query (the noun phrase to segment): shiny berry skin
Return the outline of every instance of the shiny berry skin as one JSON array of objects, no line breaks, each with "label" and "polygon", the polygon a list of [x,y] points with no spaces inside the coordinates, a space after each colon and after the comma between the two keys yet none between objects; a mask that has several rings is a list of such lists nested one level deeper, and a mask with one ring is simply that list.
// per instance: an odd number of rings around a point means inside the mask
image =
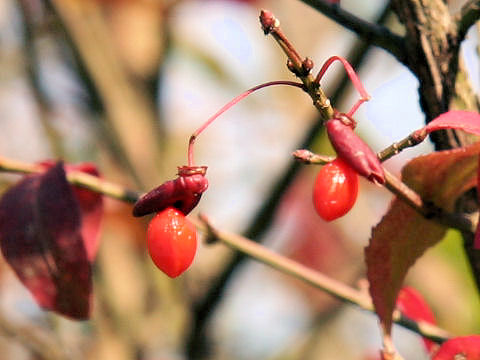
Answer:
[{"label": "shiny berry skin", "polygon": [[173,279],[183,273],[191,264],[195,256],[197,245],[197,232],[195,227],[185,216],[182,212],[172,207],[168,208],[156,214],[149,224],[147,232],[147,246],[150,256],[157,267],[167,275]]},{"label": "shiny berry skin", "polygon": [[352,208],[356,200],[358,192],[358,174],[346,163],[338,158],[322,167],[316,178],[313,191],[313,202],[316,210],[320,217],[327,221],[331,221],[344,215]]}]

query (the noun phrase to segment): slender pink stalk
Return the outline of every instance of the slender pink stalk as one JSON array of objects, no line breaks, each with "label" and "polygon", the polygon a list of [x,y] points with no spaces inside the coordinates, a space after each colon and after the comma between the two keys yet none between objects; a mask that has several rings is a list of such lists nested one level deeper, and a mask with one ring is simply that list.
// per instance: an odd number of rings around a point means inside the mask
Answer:
[{"label": "slender pink stalk", "polygon": [[234,98],[229,102],[225,105],[212,116],[199,128],[192,134],[189,141],[188,152],[188,166],[194,166],[194,153],[193,148],[196,138],[216,119],[222,114],[233,106],[252,93],[263,88],[271,86],[280,85],[294,86],[304,89],[304,84],[291,81],[281,81],[274,81],[261,84],[250,89],[241,94]]},{"label": "slender pink stalk", "polygon": [[361,97],[354,105],[347,114],[350,118],[355,113],[359,106],[370,99],[369,95],[363,86],[355,71],[354,70],[347,60],[342,57],[338,56],[332,56],[324,63],[315,80],[319,84],[323,76],[332,63],[337,60],[341,62],[343,66],[354,86],[356,90],[357,90]]}]

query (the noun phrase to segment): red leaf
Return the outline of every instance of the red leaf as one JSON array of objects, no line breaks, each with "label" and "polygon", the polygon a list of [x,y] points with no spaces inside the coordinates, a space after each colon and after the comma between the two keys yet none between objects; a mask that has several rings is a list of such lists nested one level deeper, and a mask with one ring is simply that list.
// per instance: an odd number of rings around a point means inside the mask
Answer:
[{"label": "red leaf", "polygon": [[[408,270],[425,251],[443,238],[446,230],[443,226],[425,219],[402,201],[395,199],[392,203],[390,209],[381,221],[373,230],[369,245],[365,250],[367,269],[367,275],[370,285],[370,294],[385,333],[391,334],[392,314],[397,296]],[[406,165],[402,171],[403,180],[426,200],[431,201],[447,210],[451,210],[457,197],[470,188],[476,185],[476,178],[477,156],[480,151],[480,142],[469,147],[434,153],[414,159]]]},{"label": "red leaf", "polygon": [[81,216],[78,204],[71,187],[66,180],[64,166],[60,163],[43,173],[28,176],[7,191],[0,201],[0,245],[4,256],[22,282],[28,289],[41,307],[77,319],[87,319],[90,312],[92,283],[91,276],[91,267],[81,235]]},{"label": "red leaf", "polygon": [[480,360],[480,335],[470,335],[472,336],[459,337],[451,339],[442,344],[440,348],[433,358],[433,360],[455,360],[459,359],[464,360]]},{"label": "red leaf", "polygon": [[[403,314],[411,319],[416,321],[421,320],[432,324],[436,323],[434,315],[429,306],[420,293],[413,288],[409,287],[403,287],[400,291],[397,298],[396,305]],[[435,347],[437,347],[435,343],[428,339],[424,338],[425,346],[430,354]]]},{"label": "red leaf", "polygon": [[419,133],[424,131],[429,134],[434,131],[448,129],[459,129],[473,134],[480,135],[480,114],[475,112],[465,111],[453,110],[442,114],[430,122],[422,129],[418,130]]}]

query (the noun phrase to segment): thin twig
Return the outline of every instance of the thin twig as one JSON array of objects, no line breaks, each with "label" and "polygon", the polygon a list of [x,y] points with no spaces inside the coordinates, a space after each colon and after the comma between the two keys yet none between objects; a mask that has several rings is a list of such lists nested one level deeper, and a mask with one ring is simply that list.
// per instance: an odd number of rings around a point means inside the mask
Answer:
[{"label": "thin twig", "polygon": [[[370,297],[365,293],[348,286],[321,273],[290,259],[276,253],[253,241],[239,235],[219,229],[212,225],[206,216],[200,216],[200,220],[192,219],[200,230],[206,233],[206,238],[214,238],[226,245],[234,250],[239,251],[258,261],[263,263],[283,273],[287,274],[303,281],[314,287],[323,291],[343,301],[356,305],[365,310],[372,312],[374,311]],[[447,331],[438,327],[422,322],[417,322],[403,316],[397,311],[394,316],[394,321],[409,329],[418,333],[435,341],[440,342],[447,340],[450,336]]]},{"label": "thin twig", "polygon": [[[140,196],[140,193],[130,190],[119,185],[85,173],[77,171],[69,171],[67,174],[67,178],[68,182],[74,185],[86,188],[91,190],[121,201],[132,203],[136,202]],[[0,156],[0,171],[24,174],[30,174],[39,173],[45,170],[45,168],[39,165],[8,159]]]},{"label": "thin twig", "polygon": [[341,8],[340,6],[333,4],[329,4],[329,2],[324,0],[300,0],[319,11],[326,16],[344,27],[352,31],[365,41],[384,49],[393,55],[400,63],[405,63],[406,59],[406,51],[404,43],[404,38],[391,32],[387,27],[374,23],[366,21]]},{"label": "thin twig", "polygon": [[333,117],[334,110],[329,100],[310,72],[313,66],[313,62],[307,58],[302,58],[283,32],[280,27],[280,23],[271,12],[262,9],[260,16],[260,22],[265,34],[270,34],[277,42],[289,59],[288,65],[290,70],[302,81],[305,87],[305,91],[309,94],[312,99],[314,105],[320,113],[323,123]]}]

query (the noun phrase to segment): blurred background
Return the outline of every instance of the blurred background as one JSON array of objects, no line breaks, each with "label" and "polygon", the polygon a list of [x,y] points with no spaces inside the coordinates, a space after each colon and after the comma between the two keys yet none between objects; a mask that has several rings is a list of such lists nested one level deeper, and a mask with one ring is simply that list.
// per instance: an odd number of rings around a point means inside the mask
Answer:
[{"label": "blurred background", "polygon": [[[358,133],[376,150],[380,150],[424,124],[419,106],[416,79],[384,51],[369,46],[301,1],[289,0],[0,0],[0,156],[30,162],[58,157],[72,163],[90,160],[98,165],[104,178],[132,189],[145,191],[175,176],[177,166],[185,165],[188,139],[191,133],[230,99],[249,88],[266,81],[295,79],[285,66],[287,60],[272,38],[264,36],[257,19],[261,8],[270,9],[281,22],[282,28],[300,53],[313,59],[316,71],[329,56],[342,55],[352,62],[372,99],[357,111]],[[40,310],[3,260],[0,266],[0,359],[134,359],[157,360],[200,359],[374,359],[382,344],[375,317],[255,262],[242,260],[224,245],[201,245],[191,269],[173,281],[155,268],[145,251],[146,220],[131,218],[131,205],[106,198],[101,245],[95,268],[95,308],[91,321],[75,322]],[[196,142],[196,163],[207,166],[210,186],[196,210],[208,214],[219,228],[245,234],[266,246],[355,287],[365,276],[363,252],[372,228],[386,211],[391,198],[387,191],[362,181],[359,199],[350,214],[329,224],[317,217],[311,202],[311,189],[318,167],[295,164],[290,153],[301,147],[333,155],[308,96],[294,87],[271,87],[254,94],[220,117]],[[445,240],[430,251],[411,269],[407,283],[417,288],[429,301],[441,326],[455,334],[480,332],[480,302],[463,255],[459,235],[451,230]],[[339,65],[333,65],[321,83],[336,108],[346,112],[357,98]],[[382,0],[360,1],[342,0],[341,6],[366,20],[381,22],[400,34],[403,30]],[[478,27],[471,30],[463,46],[463,57],[477,93],[480,87]],[[397,327],[394,331],[400,353],[407,359],[428,359],[418,335]],[[396,174],[408,159],[433,149],[428,142],[387,162],[386,167]],[[2,192],[19,177],[2,173],[0,181]],[[449,1],[454,12],[463,1]]]}]

